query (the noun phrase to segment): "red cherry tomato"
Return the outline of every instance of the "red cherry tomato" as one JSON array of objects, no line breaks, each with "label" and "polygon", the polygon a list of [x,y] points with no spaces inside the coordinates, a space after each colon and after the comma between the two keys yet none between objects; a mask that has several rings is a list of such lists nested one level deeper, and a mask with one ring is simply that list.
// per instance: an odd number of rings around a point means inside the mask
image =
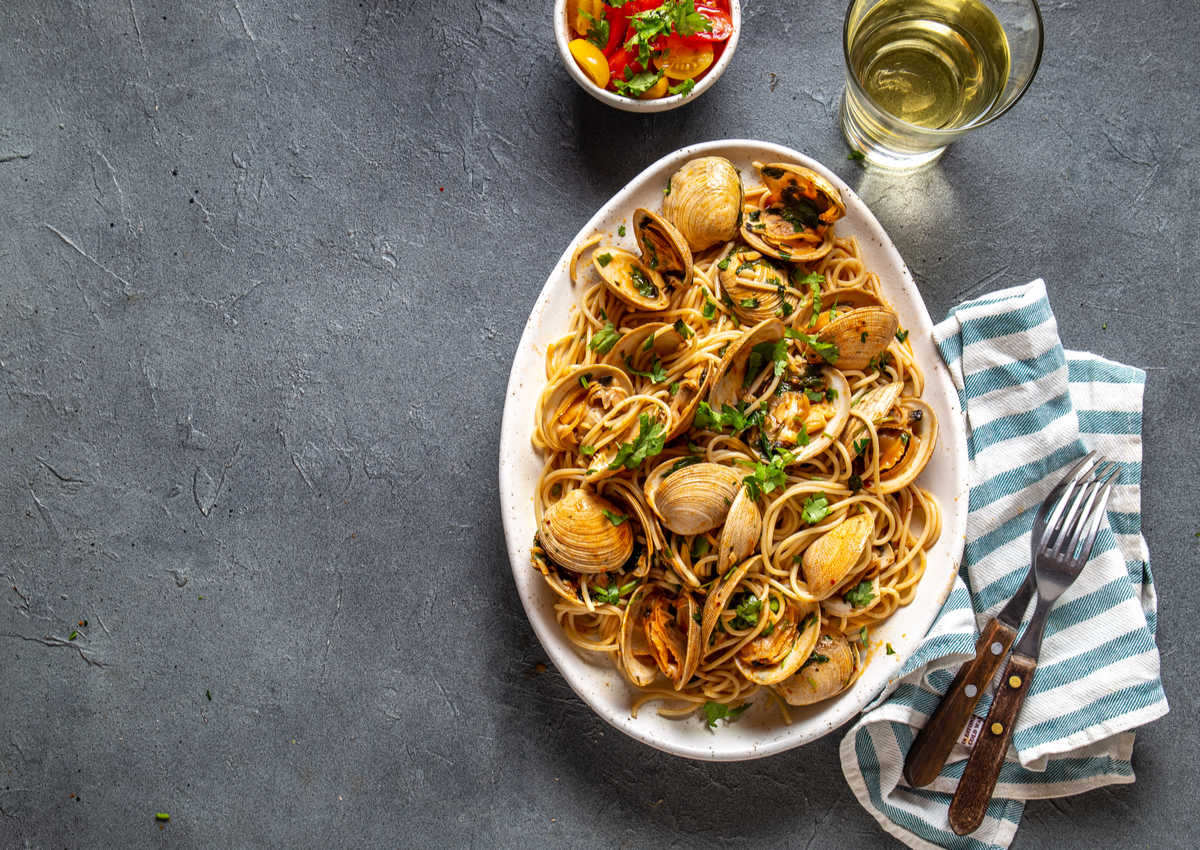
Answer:
[{"label": "red cherry tomato", "polygon": [[719,3],[712,0],[700,0],[696,4],[696,11],[709,20],[711,30],[698,32],[687,37],[692,40],[711,42],[722,42],[726,40],[732,35],[733,29],[732,19],[728,11],[722,8]]}]

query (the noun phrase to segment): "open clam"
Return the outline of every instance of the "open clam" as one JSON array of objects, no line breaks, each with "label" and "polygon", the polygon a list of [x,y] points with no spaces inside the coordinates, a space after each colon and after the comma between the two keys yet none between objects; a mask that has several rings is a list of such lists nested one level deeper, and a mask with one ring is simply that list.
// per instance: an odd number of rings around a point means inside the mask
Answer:
[{"label": "open clam", "polygon": [[634,210],[633,219],[634,234],[645,264],[665,277],[675,278],[685,288],[691,285],[693,273],[693,260],[691,250],[686,239],[672,223],[660,215],[644,208]]},{"label": "open clam", "polygon": [[812,542],[804,551],[801,562],[804,579],[810,594],[819,600],[828,598],[847,576],[858,567],[874,534],[874,517],[869,511],[845,519]]},{"label": "open clam", "polygon": [[797,299],[786,291],[787,273],[754,249],[742,248],[729,253],[725,267],[719,270],[719,279],[722,291],[728,296],[735,314],[746,324],[756,324],[772,317],[787,318],[795,310]]},{"label": "open clam", "polygon": [[753,552],[759,541],[762,525],[762,515],[755,499],[751,498],[746,488],[741,487],[729,508],[718,542],[718,570],[723,571],[746,558]]},{"label": "open clam", "polygon": [[[794,315],[794,325],[798,331],[813,334],[817,333],[840,314],[864,307],[877,307],[886,306],[882,300],[866,290],[857,288],[833,288],[819,293],[816,299],[807,299],[799,307]],[[805,273],[797,269],[793,274],[794,279],[802,278]]]},{"label": "open clam", "polygon": [[577,573],[592,574],[616,570],[626,563],[632,554],[634,545],[632,524],[625,519],[615,523],[613,518],[625,516],[613,503],[586,489],[577,489],[568,493],[544,511],[539,524],[538,540],[548,556],[559,565]]},{"label": "open clam", "polygon": [[578,448],[589,431],[596,426],[613,407],[633,393],[632,383],[625,372],[611,365],[595,364],[570,368],[543,391],[537,425],[540,438],[553,451],[572,451]]},{"label": "open clam", "polygon": [[741,232],[743,239],[751,246],[777,259],[799,262],[810,262],[824,257],[833,248],[834,238],[832,224],[845,215],[845,206],[837,189],[822,176],[804,167],[788,163],[755,164],[767,191],[744,204]]},{"label": "open clam", "polygon": [[770,634],[764,636],[760,633],[759,637],[745,645],[734,658],[735,665],[746,678],[759,685],[773,685],[783,681],[796,672],[810,655],[817,641],[820,628],[820,616],[816,604],[799,605],[789,601]]},{"label": "open clam", "polygon": [[832,363],[842,370],[855,370],[867,368],[886,351],[899,327],[898,315],[889,308],[881,306],[868,306],[837,313],[832,319],[823,322],[819,316],[815,343],[805,345],[805,355],[809,362],[816,363],[824,361]]},{"label": "open clam", "polygon": [[809,656],[799,670],[783,681],[776,685],[776,689],[788,704],[799,706],[809,705],[829,698],[845,690],[854,679],[860,660],[857,645],[846,638],[843,634],[832,632],[822,632]]},{"label": "open clam", "polygon": [[760,427],[770,443],[788,448],[793,457],[792,465],[798,464],[824,451],[842,431],[849,417],[850,405],[850,387],[842,373],[833,367],[826,366],[818,368],[810,367],[809,373],[802,376],[789,375],[766,403],[766,414]]},{"label": "open clam", "polygon": [[711,530],[724,523],[741,485],[741,475],[732,468],[709,462],[688,463],[687,459],[676,458],[658,465],[647,478],[644,487],[646,501],[665,527],[675,533],[690,536]]},{"label": "open clam", "polygon": [[670,680],[677,691],[691,678],[698,664],[700,655],[699,627],[694,616],[695,603],[691,595],[686,593],[679,598],[670,598],[661,594],[651,593],[644,610],[643,629],[646,642],[659,670]]},{"label": "open clam", "polygon": [[746,374],[755,347],[767,343],[776,343],[784,338],[784,325],[772,317],[746,330],[740,338],[731,343],[718,367],[709,392],[709,400],[714,409],[720,409],[724,404],[734,405],[739,400],[746,385],[757,376]]},{"label": "open clam", "polygon": [[708,156],[690,160],[671,176],[663,202],[663,214],[682,234],[693,251],[701,251],[733,238],[737,231],[743,204],[743,191],[740,176],[732,164],[724,157]]},{"label": "open clam", "polygon": [[592,262],[605,287],[617,297],[637,310],[648,311],[660,311],[668,306],[669,298],[662,275],[633,254],[618,248],[605,246],[596,249],[592,256]]},{"label": "open clam", "polygon": [[852,459],[859,457],[870,444],[870,439],[866,438],[867,429],[862,420],[877,424],[887,418],[900,397],[904,386],[896,381],[876,386],[859,397],[852,405],[853,415],[839,440],[846,448]]},{"label": "open clam", "polygon": [[[861,468],[868,469],[873,465],[879,469],[879,492],[884,494],[896,492],[914,481],[928,463],[937,440],[937,420],[932,408],[921,399],[903,398],[893,406],[882,420],[876,422],[878,457],[874,464],[865,455],[872,451],[868,441],[860,437],[850,446],[863,460]],[[873,480],[864,474],[864,484],[873,488]]]}]

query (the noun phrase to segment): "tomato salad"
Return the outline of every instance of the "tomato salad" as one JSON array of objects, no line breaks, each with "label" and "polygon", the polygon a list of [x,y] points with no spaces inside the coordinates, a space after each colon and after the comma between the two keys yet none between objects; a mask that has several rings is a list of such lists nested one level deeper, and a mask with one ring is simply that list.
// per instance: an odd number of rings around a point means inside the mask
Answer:
[{"label": "tomato salad", "polygon": [[626,97],[648,100],[680,94],[686,96],[720,56],[734,30],[728,0],[567,0],[568,23],[575,37],[568,45],[571,54],[586,76],[597,86]]}]

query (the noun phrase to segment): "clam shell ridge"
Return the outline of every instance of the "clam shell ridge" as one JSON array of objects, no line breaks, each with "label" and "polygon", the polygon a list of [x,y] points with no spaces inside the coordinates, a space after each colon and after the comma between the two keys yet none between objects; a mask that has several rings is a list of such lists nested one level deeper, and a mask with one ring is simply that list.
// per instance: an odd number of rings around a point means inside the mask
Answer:
[{"label": "clam shell ridge", "polygon": [[570,570],[580,573],[600,573],[618,569],[628,560],[633,550],[633,530],[628,520],[615,525],[603,511],[607,510],[615,516],[624,513],[612,503],[589,490],[575,489],[546,509],[539,525],[539,539],[543,548],[553,561]]},{"label": "clam shell ridge", "polygon": [[712,246],[732,239],[737,232],[743,201],[743,191],[740,176],[732,164],[723,157],[709,156],[690,160],[671,176],[663,204],[663,215],[682,233],[692,251],[702,251]]}]

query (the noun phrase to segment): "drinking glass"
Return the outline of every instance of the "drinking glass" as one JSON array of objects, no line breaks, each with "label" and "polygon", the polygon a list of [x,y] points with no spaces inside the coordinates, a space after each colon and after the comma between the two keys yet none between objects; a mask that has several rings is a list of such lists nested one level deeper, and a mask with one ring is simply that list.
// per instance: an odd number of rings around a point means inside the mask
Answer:
[{"label": "drinking glass", "polygon": [[1039,66],[1043,45],[1042,18],[1036,0],[851,0],[845,17],[843,39],[847,79],[841,103],[841,125],[848,143],[871,164],[890,170],[909,170],[930,164],[944,152],[946,146],[970,130],[992,122],[1016,103],[1028,88]]}]

